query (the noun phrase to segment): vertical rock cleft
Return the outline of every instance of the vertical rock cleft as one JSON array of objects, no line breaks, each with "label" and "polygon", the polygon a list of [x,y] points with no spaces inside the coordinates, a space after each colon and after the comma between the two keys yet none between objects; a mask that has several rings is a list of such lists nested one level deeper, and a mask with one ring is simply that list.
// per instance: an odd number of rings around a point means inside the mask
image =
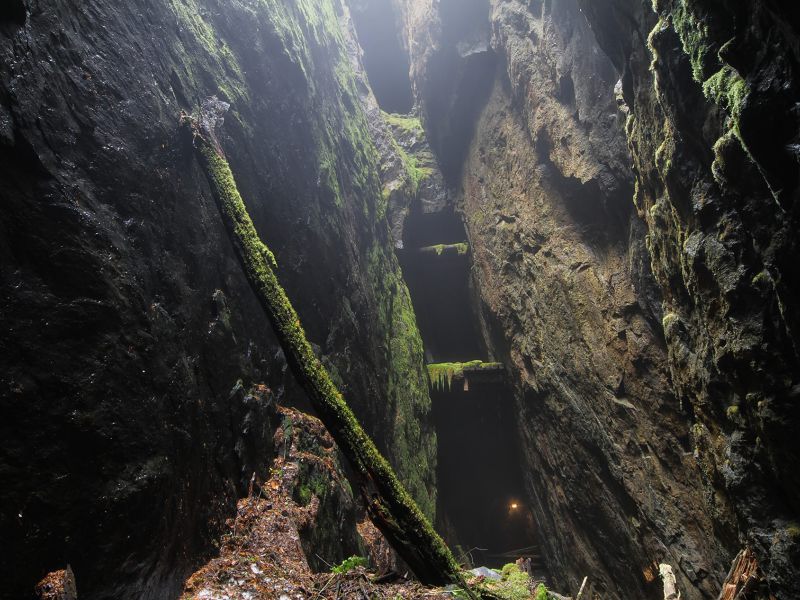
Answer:
[{"label": "vertical rock cleft", "polygon": [[[508,0],[465,6],[460,19],[447,19],[447,2],[400,1],[414,89],[428,133],[466,227],[483,337],[492,355],[510,367],[514,382],[528,498],[534,510],[549,568],[562,587],[576,587],[586,573],[595,573],[596,591],[614,598],[659,595],[658,564],[673,564],[678,586],[690,599],[716,596],[731,561],[743,542],[756,545],[766,573],[788,598],[796,544],[788,533],[796,510],[795,444],[787,436],[799,419],[793,401],[797,369],[796,245],[789,231],[796,226],[797,166],[797,11],[770,1],[746,7],[723,1],[681,0],[647,3],[632,0],[527,2]],[[437,69],[455,56],[470,32],[481,32],[494,62],[484,73],[481,99],[459,129],[464,137],[448,146],[448,123],[465,114],[453,102],[458,76],[439,77]]]},{"label": "vertical rock cleft", "polygon": [[390,113],[411,113],[414,105],[409,72],[410,68],[408,55],[401,47],[402,42],[398,25],[399,15],[391,0],[349,0],[350,11],[358,34],[358,42],[364,53],[363,63],[365,72],[369,80],[369,86],[382,109]]},{"label": "vertical rock cleft", "polygon": [[436,154],[444,176],[450,185],[457,184],[464,157],[472,136],[475,120],[488,96],[496,56],[490,44],[490,0],[444,0],[440,2],[410,2],[396,0],[405,30],[405,44],[411,59],[412,85],[429,141]]}]

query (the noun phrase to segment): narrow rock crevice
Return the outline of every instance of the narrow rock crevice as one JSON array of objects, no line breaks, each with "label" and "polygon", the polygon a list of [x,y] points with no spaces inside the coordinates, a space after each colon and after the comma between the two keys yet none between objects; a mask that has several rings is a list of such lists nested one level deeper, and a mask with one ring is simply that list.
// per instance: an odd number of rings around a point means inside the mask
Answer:
[{"label": "narrow rock crevice", "polygon": [[438,444],[437,473],[439,527],[462,561],[470,565],[502,566],[513,559],[525,558],[530,570],[542,578],[546,575],[536,536],[532,512],[524,500],[523,481],[512,395],[504,364],[484,361],[488,350],[480,334],[478,316],[474,309],[476,293],[471,276],[472,263],[469,245],[462,241],[467,235],[461,218],[449,205],[436,212],[423,212],[424,203],[421,198],[405,221],[403,247],[398,253],[417,317],[426,355]]},{"label": "narrow rock crevice", "polygon": [[380,107],[386,112],[404,114],[413,112],[414,100],[409,72],[410,68],[408,54],[402,46],[400,33],[402,29],[398,21],[400,17],[391,0],[350,0],[350,9],[358,37],[358,41],[363,52],[363,63],[370,86]]},{"label": "narrow rock crevice", "polygon": [[505,600],[544,596],[537,584],[592,599],[777,600],[800,599],[800,246],[800,7],[789,0],[312,0],[119,2],[112,0],[4,0],[0,2],[0,530],[0,598],[51,598],[59,586],[70,600],[145,600],[204,598],[427,596],[445,599],[451,592],[402,579],[409,570],[365,520],[347,480],[357,478],[311,413],[314,406],[298,384],[229,243],[208,183],[193,158],[198,140],[179,133],[178,121],[212,96],[230,106],[219,138],[254,228],[249,232],[275,252],[274,275],[295,303],[307,362],[323,367],[415,503],[465,563],[508,568],[474,572],[468,582],[480,591],[491,585]]}]

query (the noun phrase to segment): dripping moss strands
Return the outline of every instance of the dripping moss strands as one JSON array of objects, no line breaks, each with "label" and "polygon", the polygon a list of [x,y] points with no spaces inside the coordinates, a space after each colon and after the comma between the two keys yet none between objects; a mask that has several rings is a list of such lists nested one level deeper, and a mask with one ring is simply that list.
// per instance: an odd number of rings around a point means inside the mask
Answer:
[{"label": "dripping moss strands", "polygon": [[466,372],[495,371],[503,369],[502,363],[492,362],[485,362],[478,360],[460,363],[455,362],[427,364],[427,368],[429,377],[432,388],[441,391],[448,391],[451,389],[453,380],[463,378]]}]

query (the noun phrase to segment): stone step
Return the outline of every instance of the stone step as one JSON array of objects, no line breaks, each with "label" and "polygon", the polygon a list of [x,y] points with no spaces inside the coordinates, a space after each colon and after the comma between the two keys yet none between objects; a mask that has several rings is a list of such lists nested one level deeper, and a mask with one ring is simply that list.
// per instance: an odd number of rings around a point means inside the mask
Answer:
[{"label": "stone step", "polygon": [[434,390],[443,391],[459,391],[453,388],[453,381],[461,384],[464,392],[469,392],[470,382],[477,383],[484,383],[501,382],[505,380],[505,369],[503,363],[491,362],[484,362],[480,360],[468,361],[470,362],[452,363],[433,363],[427,365],[430,385]]}]

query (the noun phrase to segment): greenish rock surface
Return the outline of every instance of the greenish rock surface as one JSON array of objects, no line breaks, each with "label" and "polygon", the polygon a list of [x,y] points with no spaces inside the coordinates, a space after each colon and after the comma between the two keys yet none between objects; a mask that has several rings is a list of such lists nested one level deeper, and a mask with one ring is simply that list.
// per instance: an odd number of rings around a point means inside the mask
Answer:
[{"label": "greenish rock surface", "polygon": [[[776,598],[800,595],[797,572],[800,548],[784,531],[797,512],[800,483],[796,472],[786,467],[797,462],[796,427],[800,413],[796,399],[798,309],[797,235],[800,171],[793,148],[800,131],[800,117],[794,109],[799,92],[798,8],[793,4],[758,1],[745,4],[723,0],[661,0],[648,6],[626,1],[581,2],[599,41],[622,74],[623,101],[631,108],[625,129],[638,180],[634,201],[647,226],[654,275],[664,294],[664,329],[674,390],[692,421],[691,443],[707,492],[709,513],[730,562],[740,547],[752,546]],[[649,31],[645,43],[638,32]]]},{"label": "greenish rock surface", "polygon": [[467,254],[469,250],[469,244],[465,242],[452,244],[439,244],[431,246],[426,246],[419,249],[419,252],[426,254],[435,254],[436,256],[449,255],[454,255],[463,256]]},{"label": "greenish rock surface", "polygon": [[[593,0],[474,2],[397,0],[404,10],[405,36],[420,115],[439,160],[446,165],[468,233],[477,312],[490,353],[507,366],[514,385],[528,497],[542,535],[543,556],[557,589],[576,589],[586,572],[593,572],[603,597],[646,597],[661,561],[673,564],[683,596],[697,599],[717,596],[732,560],[743,545],[754,544],[772,582],[793,598],[797,549],[783,527],[796,510],[797,478],[784,467],[797,462],[789,432],[799,423],[794,397],[797,327],[797,246],[790,232],[797,224],[797,112],[797,9],[775,2]],[[488,73],[480,55],[493,53],[498,65]],[[468,140],[461,144],[452,126],[457,123]],[[594,472],[591,483],[580,474]]]},{"label": "greenish rock surface", "polygon": [[[245,447],[263,448],[271,433],[257,398],[232,392],[240,378],[245,387],[262,380],[283,403],[304,403],[241,272],[212,207],[207,185],[175,128],[180,111],[191,112],[212,94],[231,104],[222,135],[231,165],[257,228],[276,255],[280,276],[325,364],[338,373],[353,408],[429,516],[435,505],[435,436],[431,435],[430,404],[419,335],[392,247],[375,149],[358,96],[346,10],[338,0],[308,1],[173,0],[146,6],[99,1],[88,15],[59,0],[28,13],[22,22],[0,22],[0,141],[4,232],[14,231],[13,246],[2,246],[2,273],[14,291],[2,298],[2,322],[14,331],[1,342],[4,395],[0,473],[2,505],[0,532],[13,560],[1,566],[9,593],[24,595],[45,571],[71,563],[86,597],[161,598],[177,593],[196,559],[213,551],[215,538],[254,471],[267,468],[268,453],[255,465]],[[47,314],[51,333],[40,327],[38,315]]]}]

